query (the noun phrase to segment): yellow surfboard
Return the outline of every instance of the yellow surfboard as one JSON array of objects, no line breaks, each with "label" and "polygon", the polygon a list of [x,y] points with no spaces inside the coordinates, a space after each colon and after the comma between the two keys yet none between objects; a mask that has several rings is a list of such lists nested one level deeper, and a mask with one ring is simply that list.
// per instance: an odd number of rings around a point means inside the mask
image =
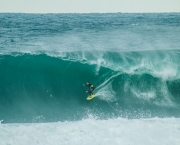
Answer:
[{"label": "yellow surfboard", "polygon": [[92,95],[87,97],[87,100],[90,100],[94,98],[95,96],[95,94]]}]

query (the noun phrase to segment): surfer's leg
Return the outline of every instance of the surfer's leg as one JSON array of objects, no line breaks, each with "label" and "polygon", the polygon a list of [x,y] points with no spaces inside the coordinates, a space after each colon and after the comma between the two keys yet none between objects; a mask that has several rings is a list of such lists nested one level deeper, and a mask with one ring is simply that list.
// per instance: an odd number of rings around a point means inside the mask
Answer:
[{"label": "surfer's leg", "polygon": [[94,94],[93,90],[94,92],[94,86],[91,90],[91,95],[95,95]]},{"label": "surfer's leg", "polygon": [[90,96],[91,94],[91,90],[87,90],[89,91],[86,91],[87,94],[88,92]]},{"label": "surfer's leg", "polygon": [[93,94],[92,90],[89,90],[89,95],[91,96]]}]

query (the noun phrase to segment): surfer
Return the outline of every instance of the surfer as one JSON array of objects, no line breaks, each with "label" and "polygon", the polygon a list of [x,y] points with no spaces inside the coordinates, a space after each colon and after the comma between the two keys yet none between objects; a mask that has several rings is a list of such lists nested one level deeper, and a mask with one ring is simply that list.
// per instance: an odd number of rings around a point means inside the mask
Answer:
[{"label": "surfer", "polygon": [[94,87],[90,82],[86,82],[88,83],[82,85],[90,87],[89,88],[89,90],[85,92],[88,93],[90,94],[90,96],[94,95],[93,91],[94,89]]}]

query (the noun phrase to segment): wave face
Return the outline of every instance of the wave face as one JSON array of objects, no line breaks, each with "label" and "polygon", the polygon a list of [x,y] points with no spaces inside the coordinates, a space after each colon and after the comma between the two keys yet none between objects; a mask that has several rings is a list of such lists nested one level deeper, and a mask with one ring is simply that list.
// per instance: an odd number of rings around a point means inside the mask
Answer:
[{"label": "wave face", "polygon": [[[72,59],[72,54],[67,53],[63,53],[63,57],[54,57],[43,54],[34,55],[30,54],[1,55],[0,60],[0,67],[3,68],[0,73],[1,78],[0,82],[1,116],[4,121],[11,122],[32,122],[51,121],[78,120],[86,117],[90,114],[97,116],[99,118],[120,117],[136,118],[149,117],[179,117],[180,105],[179,106],[180,96],[180,85],[179,72],[180,68],[178,63],[180,58],[180,54],[179,51],[164,52],[164,51],[158,53],[156,51],[144,52],[124,52],[118,53],[106,52],[102,55],[103,52],[100,52],[102,57],[93,58],[90,52],[83,53],[84,60]],[[97,97],[91,101],[86,101],[87,94],[85,92],[88,88],[82,86],[85,81],[89,81],[93,83],[96,88],[95,91]],[[82,54],[81,52],[74,52],[73,55],[79,58]],[[88,59],[90,57],[95,60]]]},{"label": "wave face", "polygon": [[[120,117],[127,118],[149,118],[158,117],[162,118],[167,117],[180,117],[180,64],[180,40],[179,13],[161,14],[123,14],[120,13],[116,14],[13,14],[0,14],[0,38],[0,69],[0,119],[5,123],[16,123],[43,122],[70,121],[79,120],[93,116],[99,119],[104,119]],[[82,84],[89,80],[95,87],[96,98],[90,101],[86,101],[87,94],[85,92],[88,88],[82,86]]]}]

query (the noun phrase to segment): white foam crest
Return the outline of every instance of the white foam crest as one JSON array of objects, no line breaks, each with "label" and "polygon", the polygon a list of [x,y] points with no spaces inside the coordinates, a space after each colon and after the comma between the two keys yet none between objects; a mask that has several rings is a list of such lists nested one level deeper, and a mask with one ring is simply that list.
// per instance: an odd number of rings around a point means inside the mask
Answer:
[{"label": "white foam crest", "polygon": [[134,90],[136,89],[131,88],[131,91],[137,98],[146,100],[150,100],[156,98],[156,94],[155,91],[151,90],[152,91],[141,92],[138,90]]},{"label": "white foam crest", "polygon": [[99,71],[101,67],[105,67],[115,71],[119,71],[122,70],[122,66],[120,66],[120,65],[116,63],[111,60],[104,58],[104,54],[107,52],[99,51],[92,52],[86,51],[78,51],[70,52],[72,51],[68,52],[68,51],[66,52],[53,52],[55,53],[49,52],[45,54],[49,54],[47,55],[54,57],[58,57],[65,60],[78,61],[82,63],[86,63],[92,65],[96,65],[95,74],[98,75],[99,73]]},{"label": "white foam crest", "polygon": [[148,71],[152,70],[152,66],[151,62],[147,61],[149,60],[143,59],[142,59],[140,64],[137,64],[134,66],[129,67],[129,72],[128,73],[132,74],[137,73],[150,72]]},{"label": "white foam crest", "polygon": [[165,82],[163,83],[162,81],[160,84],[159,82],[159,87],[157,88],[161,88],[160,91],[163,97],[163,98],[159,100],[154,102],[156,105],[161,106],[172,107],[176,107],[176,104],[172,101],[172,97],[171,94],[168,90],[167,86]]},{"label": "white foam crest", "polygon": [[109,145],[109,144],[116,145],[120,144],[123,145],[128,145],[126,144],[132,145],[136,144],[141,145],[180,145],[180,140],[179,136],[180,132],[180,118],[166,118],[162,119],[158,118],[148,119],[134,119],[130,120],[126,119],[118,118],[116,119],[101,120],[91,119],[87,119],[79,121],[69,122],[46,123],[30,124],[0,124],[0,141],[1,145],[60,145],[58,144],[65,145],[78,145],[82,144],[87,145],[100,145],[98,144]]},{"label": "white foam crest", "polygon": [[[154,66],[155,66],[153,70],[154,75],[160,77],[164,80],[170,79],[179,78],[178,73],[178,67],[177,65],[179,64],[175,63],[174,62],[174,61],[176,62],[178,61],[174,58],[172,58],[174,57],[166,54],[166,56],[164,56],[164,57],[161,61],[161,63],[153,62],[155,63]],[[176,60],[172,60],[174,59]]]},{"label": "white foam crest", "polygon": [[171,66],[167,66],[162,68],[160,69],[162,70],[154,72],[155,75],[161,77],[163,80],[172,79],[176,77],[177,77],[177,69]]},{"label": "white foam crest", "polygon": [[[26,49],[26,50],[20,52],[20,53],[27,54],[37,55],[40,54],[47,54],[48,56],[60,58],[65,60],[76,61],[83,63],[86,63],[92,65],[96,65],[96,69],[95,72],[97,76],[101,67],[105,67],[115,71],[122,71],[128,74],[140,74],[147,73],[152,75],[163,79],[164,80],[172,79],[176,79],[180,77],[180,74],[178,70],[180,69],[180,65],[176,63],[177,61],[175,57],[175,61],[171,56],[171,53],[170,55],[166,54],[162,54],[165,56],[157,56],[156,53],[153,60],[152,57],[148,56],[142,56],[142,54],[139,54],[138,58],[132,56],[131,57],[132,53],[128,54],[124,53],[118,53],[119,58],[122,58],[123,62],[114,61],[112,58],[106,58],[106,54],[109,52],[103,51],[92,51],[84,50],[80,51],[74,50],[63,50],[65,49],[55,51],[51,51],[47,50],[43,51],[34,51]],[[18,52],[17,53],[17,55],[21,55]],[[162,57],[162,60],[159,59]],[[127,61],[130,60],[132,61]]]},{"label": "white foam crest", "polygon": [[99,58],[98,60],[97,58],[97,62],[96,65],[97,63],[96,70],[96,75],[100,74],[99,73],[99,72],[101,65],[104,65],[105,64],[105,60],[101,58]]},{"label": "white foam crest", "polygon": [[[159,56],[156,54],[155,53],[153,58],[153,56],[139,56],[138,58],[130,57],[129,58],[128,54],[125,59],[122,55],[122,57],[124,62],[122,63],[127,65],[123,65],[121,69],[125,72],[129,74],[138,74],[147,73],[152,75],[164,79],[162,80],[175,79],[180,77],[180,74],[178,70],[180,69],[180,65],[178,65],[177,60],[177,55],[174,59],[172,55],[173,54],[163,54],[163,56]],[[135,64],[132,64],[127,61],[126,62],[126,58],[127,58],[131,59],[134,63]],[[159,59],[163,58],[162,59],[162,60]]]},{"label": "white foam crest", "polygon": [[[156,87],[160,88],[158,90],[158,91],[154,89],[149,89],[151,90],[145,91],[145,92],[140,89],[136,87],[131,87],[129,86],[131,91],[137,98],[149,101],[151,100],[152,103],[158,106],[175,107],[176,107],[176,105],[172,100],[171,92],[170,94],[167,87],[167,86],[165,82],[162,81],[158,83]],[[162,98],[155,99],[157,98],[157,94],[159,94],[159,98],[161,96]]]}]

